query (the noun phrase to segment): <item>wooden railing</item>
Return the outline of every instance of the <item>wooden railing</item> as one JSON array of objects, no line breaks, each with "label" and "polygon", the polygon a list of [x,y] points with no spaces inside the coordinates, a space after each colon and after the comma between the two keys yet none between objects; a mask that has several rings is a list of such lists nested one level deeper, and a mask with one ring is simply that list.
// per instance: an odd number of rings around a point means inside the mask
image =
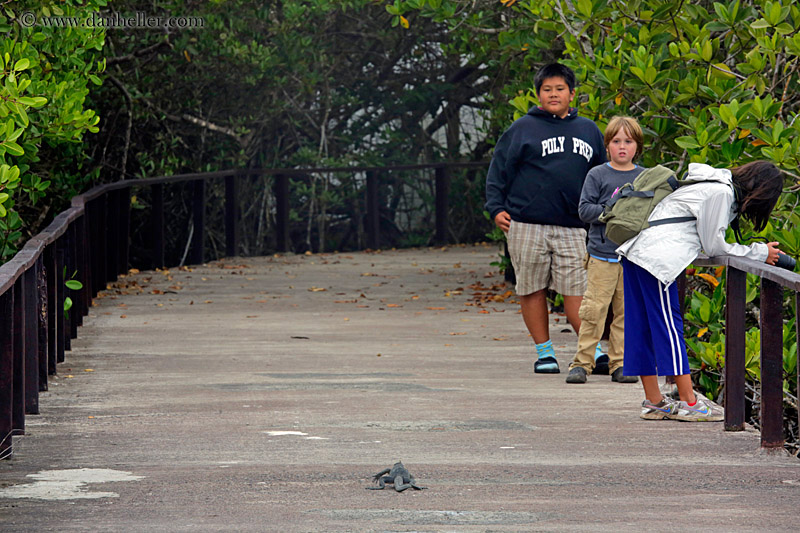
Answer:
[{"label": "wooden railing", "polygon": [[[169,223],[164,204],[164,187],[189,181],[192,185],[192,212],[193,226],[189,262],[196,265],[204,262],[206,185],[209,181],[225,179],[225,249],[228,256],[238,255],[240,230],[239,181],[259,174],[272,176],[275,211],[276,251],[288,251],[290,215],[289,194],[290,177],[326,172],[365,175],[366,215],[365,228],[367,248],[378,248],[381,241],[379,184],[384,173],[400,171],[433,171],[435,175],[435,231],[432,242],[444,244],[448,243],[451,170],[461,168],[481,170],[488,163],[477,162],[381,167],[235,170],[121,181],[96,187],[72,199],[71,207],[58,215],[46,229],[27,242],[22,250],[0,268],[0,459],[12,456],[12,436],[25,434],[25,414],[39,414],[39,392],[48,390],[48,376],[56,373],[57,363],[63,362],[95,295],[131,267],[147,268],[168,266],[165,259],[165,229]],[[153,232],[149,239],[152,254],[150,264],[130,265],[131,190],[144,187],[151,188],[151,219]],[[73,277],[84,286],[80,291],[72,291],[64,283]],[[69,297],[73,302],[72,308],[64,312],[64,301]]]},{"label": "wooden railing", "polygon": [[[55,374],[96,294],[132,266],[143,268],[170,266],[165,264],[165,229],[169,222],[164,206],[164,187],[183,182],[192,182],[193,228],[189,262],[197,265],[205,260],[204,240],[207,181],[225,179],[225,249],[228,256],[238,255],[240,226],[238,181],[252,175],[272,175],[278,252],[289,249],[289,177],[314,172],[349,172],[366,174],[366,247],[379,248],[380,236],[378,188],[382,173],[400,170],[433,170],[435,174],[435,243],[448,243],[450,172],[456,168],[485,168],[486,163],[438,164],[385,168],[371,167],[350,168],[237,170],[122,181],[97,187],[72,199],[71,207],[58,215],[46,229],[31,239],[13,259],[0,267],[0,459],[12,455],[12,436],[25,434],[25,414],[39,414],[39,392],[47,390],[48,376]],[[728,272],[727,354],[725,398],[727,430],[741,430],[744,426],[744,321],[746,272],[762,277],[761,313],[762,347],[762,446],[769,449],[783,446],[782,361],[782,286],[795,291],[795,299],[800,288],[800,275],[740,258],[724,257],[696,261],[698,265],[726,265]],[[143,187],[151,187],[151,264],[130,265],[130,228],[131,190]],[[76,292],[65,286],[65,280],[74,277],[85,289]],[[67,296],[74,302],[68,312],[63,311]]]}]

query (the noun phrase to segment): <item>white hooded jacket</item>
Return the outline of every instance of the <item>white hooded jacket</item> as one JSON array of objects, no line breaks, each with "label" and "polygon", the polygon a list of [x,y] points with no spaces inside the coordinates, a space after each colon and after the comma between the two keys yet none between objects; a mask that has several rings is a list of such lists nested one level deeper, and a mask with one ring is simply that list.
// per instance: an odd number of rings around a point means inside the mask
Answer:
[{"label": "white hooded jacket", "polygon": [[617,248],[616,252],[646,270],[663,283],[669,285],[702,251],[709,257],[727,255],[746,257],[763,263],[768,257],[768,246],[763,243],[753,243],[749,245],[732,244],[725,241],[726,229],[736,215],[735,199],[730,171],[726,169],[716,169],[705,164],[691,163],[685,180],[702,181],[712,180],[719,183],[703,183],[681,187],[667,196],[655,207],[648,220],[655,220],[673,217],[693,216],[697,220],[649,227]]}]

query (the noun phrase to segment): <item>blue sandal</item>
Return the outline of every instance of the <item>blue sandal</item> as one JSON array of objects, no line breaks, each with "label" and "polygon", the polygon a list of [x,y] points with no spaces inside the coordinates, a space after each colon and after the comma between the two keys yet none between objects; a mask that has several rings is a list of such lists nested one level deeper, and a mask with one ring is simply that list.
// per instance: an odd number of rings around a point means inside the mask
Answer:
[{"label": "blue sandal", "polygon": [[557,360],[551,356],[546,356],[538,359],[534,364],[534,372],[537,373],[555,374],[560,373],[560,371]]}]

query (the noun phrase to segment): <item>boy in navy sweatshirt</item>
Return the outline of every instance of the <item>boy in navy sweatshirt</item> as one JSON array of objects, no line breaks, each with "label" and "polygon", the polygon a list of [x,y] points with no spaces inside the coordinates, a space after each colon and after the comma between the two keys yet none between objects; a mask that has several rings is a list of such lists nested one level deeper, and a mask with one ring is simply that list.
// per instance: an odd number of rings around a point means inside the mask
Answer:
[{"label": "boy in navy sweatshirt", "polygon": [[550,337],[546,296],[548,287],[564,296],[564,306],[568,321],[577,333],[580,327],[578,312],[586,285],[586,273],[582,265],[585,253],[586,229],[577,212],[581,191],[588,170],[606,161],[603,135],[591,120],[578,116],[577,109],[569,107],[575,95],[575,76],[573,71],[564,65],[555,63],[544,66],[534,77],[535,90],[540,104],[512,124],[497,143],[487,177],[485,206],[496,225],[506,232],[510,257],[517,277],[516,291],[520,299],[523,319],[536,345],[538,357],[533,370],[538,373],[559,373],[559,369]]}]

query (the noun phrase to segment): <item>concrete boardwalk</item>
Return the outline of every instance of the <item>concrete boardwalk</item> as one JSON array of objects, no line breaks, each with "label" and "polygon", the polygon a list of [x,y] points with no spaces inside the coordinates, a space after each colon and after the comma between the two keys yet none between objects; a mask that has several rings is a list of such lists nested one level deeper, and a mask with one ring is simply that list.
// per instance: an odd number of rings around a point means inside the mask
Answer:
[{"label": "concrete boardwalk", "polygon": [[[4,531],[774,531],[796,530],[800,521],[800,462],[793,458],[761,455],[756,432],[726,433],[721,425],[640,420],[641,385],[612,384],[607,376],[591,377],[587,385],[565,385],[564,375],[533,375],[532,348],[512,297],[506,299],[494,267],[494,245],[248,259],[234,258],[187,270],[134,273],[100,296],[41,402],[41,415],[27,417],[27,436],[14,438],[14,459],[0,463],[0,527]],[[366,491],[370,475],[390,466],[401,459],[427,491]],[[551,329],[563,371],[571,358],[576,336],[565,329],[564,317],[551,316]]]}]

